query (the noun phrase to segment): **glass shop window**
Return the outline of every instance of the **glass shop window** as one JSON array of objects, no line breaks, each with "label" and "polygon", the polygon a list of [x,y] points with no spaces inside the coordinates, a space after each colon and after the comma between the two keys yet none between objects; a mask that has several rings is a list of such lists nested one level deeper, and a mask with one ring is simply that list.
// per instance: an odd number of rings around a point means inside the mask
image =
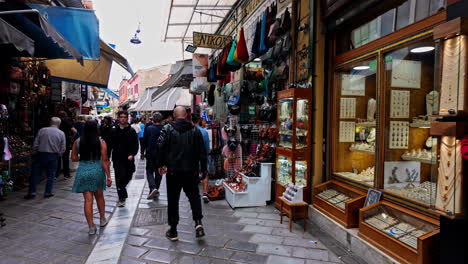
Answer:
[{"label": "glass shop window", "polygon": [[431,122],[435,120],[432,112],[438,108],[439,100],[439,93],[434,90],[434,73],[435,55],[434,42],[431,38],[407,46],[391,52],[384,55],[385,69],[384,75],[385,115],[385,126],[384,189],[393,194],[427,205],[434,205],[437,185],[433,180],[433,172],[437,162],[437,139],[429,135]]},{"label": "glass shop window", "polygon": [[434,14],[444,9],[446,5],[446,0],[408,0],[400,5],[387,11],[368,22],[350,30],[345,28],[341,30],[341,32],[337,34],[337,55],[359,47],[394,32]]},{"label": "glass shop window", "polygon": [[377,94],[376,59],[372,58],[367,60],[347,65],[340,69],[335,74],[335,85],[337,94],[334,108],[336,113],[335,120],[336,125],[333,126],[335,130],[334,149],[333,153],[334,157],[333,174],[338,177],[346,178],[368,186],[374,186],[374,171],[376,156],[376,138],[377,132],[376,128]]}]

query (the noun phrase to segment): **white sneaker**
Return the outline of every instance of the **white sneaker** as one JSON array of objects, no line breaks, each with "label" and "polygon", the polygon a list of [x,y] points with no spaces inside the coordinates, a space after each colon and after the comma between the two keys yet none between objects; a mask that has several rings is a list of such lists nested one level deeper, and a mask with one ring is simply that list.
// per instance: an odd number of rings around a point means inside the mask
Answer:
[{"label": "white sneaker", "polygon": [[97,232],[97,228],[95,225],[93,228],[89,228],[88,234],[91,235],[95,235]]},{"label": "white sneaker", "polygon": [[124,207],[125,205],[125,200],[119,200],[117,203],[117,207]]},{"label": "white sneaker", "polygon": [[100,227],[103,227],[107,225],[108,223],[108,221],[105,217],[104,219],[100,219]]},{"label": "white sneaker", "polygon": [[154,199],[159,196],[160,193],[159,193],[158,189],[154,189],[154,191],[153,189],[147,197],[148,200]]}]

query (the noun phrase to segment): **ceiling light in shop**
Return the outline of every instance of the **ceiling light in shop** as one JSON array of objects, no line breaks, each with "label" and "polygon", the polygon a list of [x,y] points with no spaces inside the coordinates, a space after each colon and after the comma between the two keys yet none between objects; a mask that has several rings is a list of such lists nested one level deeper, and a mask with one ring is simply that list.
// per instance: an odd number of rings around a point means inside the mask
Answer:
[{"label": "ceiling light in shop", "polygon": [[410,50],[411,53],[422,53],[431,51],[435,49],[434,47],[430,46],[425,46],[416,48]]},{"label": "ceiling light in shop", "polygon": [[359,66],[353,67],[353,70],[366,70],[370,68],[369,66],[361,65],[363,66]]},{"label": "ceiling light in shop", "polygon": [[252,61],[256,62],[261,62],[261,59],[259,58],[257,58]]}]

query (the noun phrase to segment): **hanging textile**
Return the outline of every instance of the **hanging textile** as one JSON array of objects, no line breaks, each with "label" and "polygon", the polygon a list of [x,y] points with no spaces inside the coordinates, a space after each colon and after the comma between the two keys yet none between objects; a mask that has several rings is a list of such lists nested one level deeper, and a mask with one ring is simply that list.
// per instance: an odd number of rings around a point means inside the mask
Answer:
[{"label": "hanging textile", "polygon": [[244,29],[245,28],[241,27],[239,34],[238,42],[234,58],[237,62],[244,63],[248,63],[249,61],[249,56],[246,42],[244,34]]},{"label": "hanging textile", "polygon": [[265,53],[268,49],[265,44],[266,36],[266,27],[267,13],[268,12],[264,11],[262,17],[261,24],[261,28],[259,46],[259,55],[261,55]]}]

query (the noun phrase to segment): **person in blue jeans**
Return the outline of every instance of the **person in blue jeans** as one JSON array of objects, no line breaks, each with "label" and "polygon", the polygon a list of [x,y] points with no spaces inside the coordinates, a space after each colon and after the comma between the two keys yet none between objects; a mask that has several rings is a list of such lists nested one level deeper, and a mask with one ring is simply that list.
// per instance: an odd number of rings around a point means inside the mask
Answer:
[{"label": "person in blue jeans", "polygon": [[47,181],[44,198],[48,198],[54,196],[52,191],[57,169],[57,158],[64,153],[66,149],[66,141],[65,134],[59,128],[61,121],[61,119],[57,117],[51,117],[50,127],[41,128],[38,133],[34,141],[33,150],[36,154],[32,166],[32,173],[30,180],[28,194],[23,198],[28,199],[33,199],[36,195],[36,186],[39,182],[42,169],[47,169]]}]

